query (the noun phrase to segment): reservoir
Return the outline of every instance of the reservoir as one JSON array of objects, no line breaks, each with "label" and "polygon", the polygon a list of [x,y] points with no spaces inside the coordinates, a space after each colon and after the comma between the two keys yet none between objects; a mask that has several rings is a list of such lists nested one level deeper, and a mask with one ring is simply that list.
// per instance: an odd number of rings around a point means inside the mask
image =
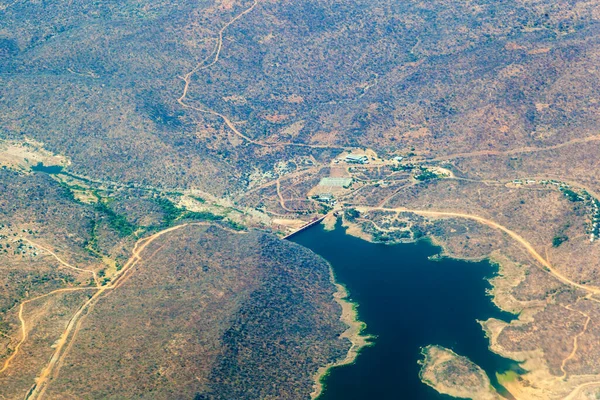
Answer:
[{"label": "reservoir", "polygon": [[333,368],[324,381],[325,390],[318,400],[365,399],[395,399],[428,400],[452,399],[446,395],[442,395],[420,381],[417,361],[421,359],[420,348],[432,344],[449,348],[473,361],[483,369],[499,392],[504,393],[494,374],[519,369],[517,364],[490,351],[489,342],[477,320],[485,320],[492,317],[508,321],[516,317],[497,308],[485,291],[491,287],[487,279],[496,274],[496,267],[486,261],[470,262],[447,258],[432,260],[428,258],[440,253],[441,249],[426,241],[419,241],[415,243],[390,245],[372,243],[345,234],[345,229],[338,225],[333,231],[326,231],[321,224],[293,236],[291,240],[308,248],[320,255],[331,264],[337,281],[347,287],[350,299],[358,305],[359,319],[367,324],[366,333],[375,336],[374,345],[363,349],[354,364]]}]

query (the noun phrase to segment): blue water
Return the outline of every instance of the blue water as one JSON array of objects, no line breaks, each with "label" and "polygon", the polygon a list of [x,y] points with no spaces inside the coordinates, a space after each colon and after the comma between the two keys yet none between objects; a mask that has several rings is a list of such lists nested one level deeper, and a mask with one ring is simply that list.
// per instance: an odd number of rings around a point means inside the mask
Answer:
[{"label": "blue water", "polygon": [[326,231],[319,225],[293,236],[291,240],[310,249],[330,262],[338,282],[344,284],[349,291],[351,300],[358,304],[359,318],[367,324],[366,333],[375,335],[374,346],[364,348],[353,365],[334,368],[325,380],[325,390],[319,400],[386,399],[432,400],[448,399],[420,381],[418,376],[421,347],[432,344],[441,345],[467,357],[485,370],[493,384],[502,393],[494,373],[519,369],[517,364],[488,350],[489,343],[477,321],[492,317],[508,321],[516,317],[497,308],[486,293],[491,286],[487,280],[498,271],[488,261],[472,262],[443,258],[433,261],[429,257],[440,253],[441,249],[425,241],[409,244],[388,245],[371,243],[345,234],[345,230],[338,225],[334,231]]}]

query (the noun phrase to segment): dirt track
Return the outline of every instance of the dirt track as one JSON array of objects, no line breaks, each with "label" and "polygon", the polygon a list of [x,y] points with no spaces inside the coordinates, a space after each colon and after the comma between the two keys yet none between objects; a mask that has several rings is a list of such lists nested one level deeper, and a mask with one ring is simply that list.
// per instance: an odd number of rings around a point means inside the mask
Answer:
[{"label": "dirt track", "polygon": [[[101,295],[107,291],[117,288],[123,279],[136,264],[142,259],[140,253],[151,243],[159,237],[171,231],[185,227],[190,224],[183,224],[177,226],[165,229],[150,236],[139,240],[133,248],[132,255],[122,269],[115,274],[112,279],[110,284],[106,286],[97,286],[59,289],[23,302],[19,305],[19,318],[21,325],[21,337],[12,355],[6,360],[0,373],[6,371],[10,366],[13,359],[19,355],[19,351],[23,343],[27,340],[27,336],[30,329],[27,325],[27,321],[23,315],[25,305],[32,302],[57,293],[63,292],[87,290],[96,290],[93,296],[81,306],[69,321],[66,328],[61,335],[55,346],[55,350],[51,358],[26,396],[25,399],[38,399],[43,397],[49,381],[56,365],[63,359],[66,353],[62,351],[66,345],[71,343],[75,337],[82,318],[99,299]],[[58,258],[51,250],[44,249],[60,261],[64,265],[80,271],[93,272],[72,266]]]}]

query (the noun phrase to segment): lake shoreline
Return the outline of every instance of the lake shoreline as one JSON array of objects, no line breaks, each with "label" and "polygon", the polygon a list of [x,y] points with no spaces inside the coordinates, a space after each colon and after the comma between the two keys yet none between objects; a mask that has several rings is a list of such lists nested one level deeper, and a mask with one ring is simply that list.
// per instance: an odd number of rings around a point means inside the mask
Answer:
[{"label": "lake shoreline", "polygon": [[[338,277],[337,264],[334,271],[332,263],[335,257],[329,261],[332,282],[336,287],[336,291],[333,296],[335,301],[342,307],[342,314],[339,319],[349,327],[340,337],[346,337],[352,343],[345,357],[337,361],[328,364],[318,369],[313,377],[314,381],[313,390],[310,395],[311,399],[324,398],[337,398],[330,396],[334,393],[340,393],[339,380],[333,387],[329,387],[330,383],[327,379],[331,374],[333,369],[337,367],[356,364],[356,360],[362,349],[375,344],[369,340],[374,336],[362,334],[366,326],[363,321],[361,321],[356,309],[360,302],[362,307],[362,299],[353,297],[352,301],[348,299],[349,292],[343,284],[337,281],[347,283],[343,276]],[[494,298],[494,291],[497,295],[498,273],[502,265],[496,257],[483,257],[475,259],[465,259],[448,253],[443,244],[434,237],[426,236],[416,240],[402,241],[397,244],[417,244],[421,242],[426,246],[432,246],[438,248],[439,253],[427,255],[427,259],[434,262],[440,262],[453,261],[470,263],[487,262],[493,269],[493,276],[488,275],[483,279],[491,286],[485,290],[487,296],[492,298],[492,302],[494,310],[490,316],[496,315],[496,310],[502,314],[507,312],[501,307],[499,307]],[[371,235],[366,234],[357,224],[353,224],[339,218],[335,218],[324,222],[319,225],[323,232],[331,232],[335,230],[339,227],[343,236],[354,237],[371,244],[382,244],[372,239]],[[339,240],[330,243],[320,239],[315,242],[316,246],[311,246],[307,243],[303,244],[320,254],[320,248],[326,253],[332,249],[344,242]],[[487,366],[488,374],[493,374],[489,377],[494,377],[494,371],[504,371],[506,367],[499,369],[490,368],[489,362]],[[499,353],[493,351],[489,338],[485,344],[485,348],[488,352],[500,355]],[[484,316],[480,314],[481,315],[475,319],[481,330],[480,319]],[[343,266],[347,262],[353,263],[355,258],[352,258],[342,262]],[[485,330],[483,332],[475,334],[485,337]],[[352,376],[352,372],[343,372],[349,376]],[[518,315],[509,312],[513,318]],[[430,341],[429,344],[436,343],[436,341]],[[355,376],[350,379],[356,379],[359,377]],[[370,352],[368,358],[373,356]],[[388,260],[386,264],[391,265]],[[369,323],[368,317],[365,321]],[[330,393],[331,389],[336,391]],[[421,382],[418,383],[427,387]],[[332,254],[336,254],[335,250]],[[505,284],[509,282],[501,282]],[[425,346],[424,342],[421,346]],[[351,370],[342,369],[345,371]]]},{"label": "lake shoreline", "polygon": [[349,327],[339,337],[349,339],[351,345],[346,355],[343,359],[334,362],[320,368],[314,376],[314,380],[313,391],[310,395],[311,399],[317,399],[322,393],[325,385],[324,381],[327,377],[332,369],[337,367],[354,363],[361,350],[366,347],[373,345],[373,342],[369,341],[374,337],[363,333],[366,328],[366,324],[358,319],[357,303],[353,302],[348,299],[348,291],[344,285],[336,281],[332,265],[329,263],[331,282],[336,286],[336,291],[333,295],[334,301],[340,305],[342,310],[339,320]]},{"label": "lake shoreline", "polygon": [[429,386],[438,392],[454,398],[474,398],[482,400],[500,400],[502,398],[491,385],[489,378],[485,372],[478,366],[466,357],[460,355],[450,349],[435,345],[429,345],[421,349],[421,354],[424,359],[417,361],[421,368],[419,372],[419,377],[423,383]]}]

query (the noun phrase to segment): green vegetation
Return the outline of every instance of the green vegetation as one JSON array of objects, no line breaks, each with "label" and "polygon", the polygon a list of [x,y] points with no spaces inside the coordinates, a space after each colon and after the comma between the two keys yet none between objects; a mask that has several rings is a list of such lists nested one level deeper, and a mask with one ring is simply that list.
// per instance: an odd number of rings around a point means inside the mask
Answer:
[{"label": "green vegetation", "polygon": [[561,187],[560,189],[562,193],[566,196],[569,201],[574,202],[578,202],[583,200],[583,198],[578,194],[570,189]]},{"label": "green vegetation", "polygon": [[391,240],[390,236],[387,233],[383,232],[377,230],[372,233],[373,239],[374,241],[379,242],[387,242]]},{"label": "green vegetation", "polygon": [[500,384],[512,382],[516,380],[519,376],[519,374],[514,371],[510,370],[503,373],[502,374],[496,373],[496,374],[498,381]]},{"label": "green vegetation", "polygon": [[321,202],[320,207],[320,208],[318,212],[321,214],[326,214],[330,212],[333,208],[333,207],[327,204],[322,204]]},{"label": "green vegetation", "polygon": [[224,217],[207,211],[195,212],[190,211],[186,211],[182,214],[182,218],[194,220],[205,221],[220,221],[224,219]]},{"label": "green vegetation", "polygon": [[387,232],[383,232],[377,229],[375,229],[370,232],[372,236],[374,241],[384,243],[389,242],[393,242],[398,241],[404,239],[411,239],[411,232],[407,230],[396,230]]},{"label": "green vegetation", "polygon": [[72,201],[77,201],[74,195],[70,186],[65,183],[61,181],[58,181],[59,186],[64,190],[60,192],[61,196],[67,200]]},{"label": "green vegetation", "polygon": [[415,240],[425,236],[425,232],[418,226],[412,226],[411,229],[412,235]]},{"label": "green vegetation", "polygon": [[356,219],[360,217],[360,212],[357,210],[353,208],[349,208],[344,210],[344,218],[349,221],[352,222],[356,220]]},{"label": "green vegetation", "polygon": [[230,220],[225,220],[224,222],[226,226],[234,230],[238,231],[242,231],[246,230],[246,227],[243,225],[237,222]]},{"label": "green vegetation", "polygon": [[118,232],[119,236],[123,237],[131,235],[136,229],[134,225],[127,221],[127,219],[122,215],[115,213],[111,208],[106,205],[104,201],[98,201],[95,206],[96,210],[101,213],[105,216],[107,222],[111,228]]},{"label": "green vegetation", "polygon": [[410,164],[402,164],[397,166],[393,166],[390,168],[394,171],[412,171],[415,167],[414,165]]},{"label": "green vegetation", "polygon": [[[225,217],[222,215],[215,214],[209,211],[188,211],[183,208],[177,207],[173,202],[166,198],[162,197],[152,199],[161,207],[162,212],[164,213],[162,225],[167,227],[177,220],[186,219],[184,220],[207,221],[222,221]],[[229,220],[225,223],[232,229],[241,230],[246,229],[240,224]]]},{"label": "green vegetation", "polygon": [[552,246],[554,247],[558,247],[563,243],[568,240],[568,237],[565,235],[556,235],[552,240]]},{"label": "green vegetation", "polygon": [[198,196],[192,195],[190,195],[190,197],[197,201],[201,203],[205,203],[206,201],[206,200]]},{"label": "green vegetation", "polygon": [[84,247],[89,251],[92,256],[101,256],[102,254],[99,248],[98,243],[97,229],[98,225],[96,220],[91,220],[91,225],[89,233],[90,239],[84,243]]},{"label": "green vegetation", "polygon": [[415,179],[421,181],[427,181],[434,180],[439,178],[439,176],[433,172],[424,168],[421,168],[421,172],[419,174],[415,175]]},{"label": "green vegetation", "polygon": [[184,210],[174,205],[169,199],[162,197],[157,197],[152,200],[160,206],[161,210],[163,213],[163,220],[162,225],[167,226],[172,224],[175,220],[179,219],[184,212]]}]

